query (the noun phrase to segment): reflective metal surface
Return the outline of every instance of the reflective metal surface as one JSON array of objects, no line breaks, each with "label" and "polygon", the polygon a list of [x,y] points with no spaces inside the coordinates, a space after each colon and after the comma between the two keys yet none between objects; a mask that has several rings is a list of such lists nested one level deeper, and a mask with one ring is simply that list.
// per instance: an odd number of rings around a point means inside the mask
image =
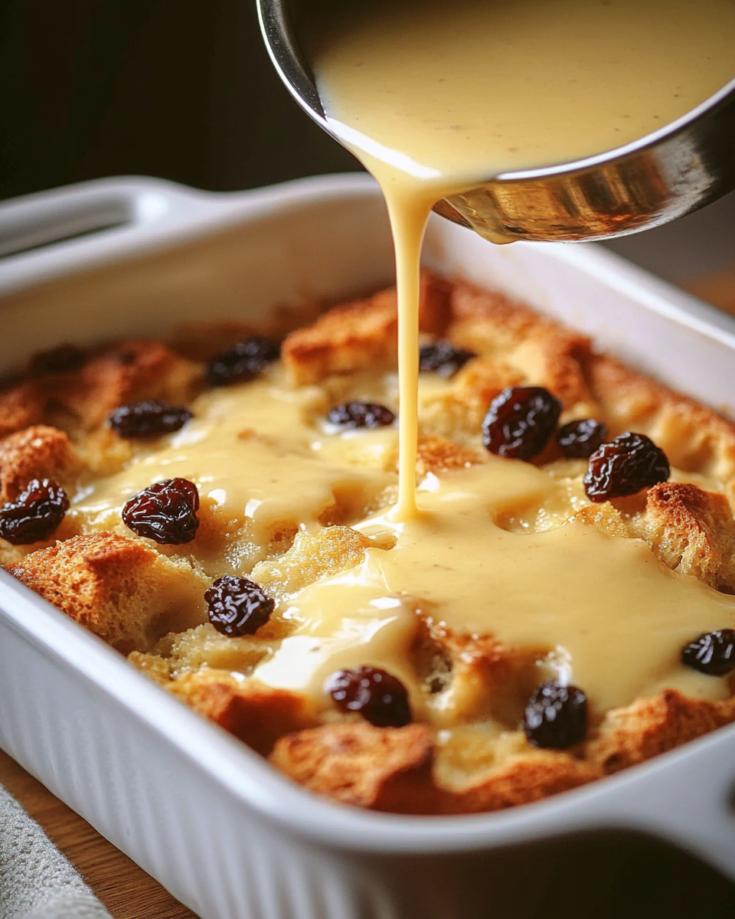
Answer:
[{"label": "reflective metal surface", "polygon": [[[636,142],[598,156],[557,167],[503,174],[467,192],[438,202],[434,210],[442,216],[497,241],[527,240],[544,241],[597,239],[621,236],[660,225],[689,213],[735,188],[735,79],[714,96],[676,122]],[[257,0],[263,34],[273,63],[290,92],[309,115],[330,133],[312,74],[298,44],[298,9],[286,0]]]}]

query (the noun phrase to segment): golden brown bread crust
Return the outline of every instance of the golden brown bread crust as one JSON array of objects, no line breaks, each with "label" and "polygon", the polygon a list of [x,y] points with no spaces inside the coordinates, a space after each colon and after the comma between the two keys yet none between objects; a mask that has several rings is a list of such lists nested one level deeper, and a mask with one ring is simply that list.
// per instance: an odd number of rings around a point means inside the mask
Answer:
[{"label": "golden brown bread crust", "polygon": [[47,478],[55,481],[65,487],[70,487],[81,468],[81,463],[74,450],[67,434],[55,428],[43,424],[29,427],[10,436],[0,442],[0,504],[14,500],[31,480]]},{"label": "golden brown bread crust", "polygon": [[466,468],[483,462],[483,458],[478,451],[464,447],[449,440],[435,435],[419,437],[417,448],[416,471],[419,478],[424,478],[429,474],[440,475],[454,469]]},{"label": "golden brown bread crust", "polygon": [[[209,584],[188,563],[167,558],[146,542],[105,534],[87,534],[27,555],[8,570],[71,616],[122,650],[138,649],[130,659],[179,698],[263,754],[283,772],[315,792],[346,803],[400,813],[469,813],[510,807],[564,791],[646,759],[735,720],[735,700],[701,701],[671,690],[595,717],[588,741],[567,752],[533,749],[516,728],[549,648],[511,649],[491,637],[455,634],[420,613],[411,657],[429,704],[446,713],[449,741],[425,724],[380,730],[349,714],[314,712],[299,694],[269,688],[248,678],[256,664],[269,654],[291,626],[278,614],[258,636],[228,639],[204,623],[202,593]],[[562,421],[590,416],[606,422],[611,438],[630,428],[652,436],[679,469],[718,481],[724,494],[690,482],[670,481],[631,498],[591,506],[582,496],[554,522],[558,526],[571,517],[617,537],[644,539],[664,565],[720,590],[735,592],[735,525],[728,497],[735,492],[735,426],[714,412],[646,378],[612,358],[597,354],[587,338],[502,297],[460,282],[451,284],[426,274],[422,278],[422,330],[477,353],[447,385],[421,395],[417,476],[438,475],[486,460],[477,433],[489,402],[507,385],[544,385],[564,402]],[[127,342],[95,350],[81,370],[22,381],[0,396],[0,478],[6,497],[14,494],[30,471],[73,482],[81,458],[97,470],[125,458],[102,423],[114,406],[140,397],[187,401],[200,385],[201,367],[152,342]],[[327,405],[350,396],[351,377],[394,366],[396,350],[396,293],[387,291],[337,309],[286,337],[283,361],[296,385],[321,385]],[[281,602],[310,583],[360,565],[371,542],[348,526],[333,526],[312,532],[288,531],[277,545],[278,556],[256,564],[251,576]],[[579,478],[579,469],[552,444],[534,462],[555,474]],[[156,643],[165,629],[173,584],[181,597],[176,632]],[[219,540],[218,520],[204,508],[199,542]],[[386,469],[395,469],[395,454],[380,459]]]},{"label": "golden brown bread crust", "polygon": [[184,561],[166,558],[142,541],[105,533],[79,535],[49,548],[34,552],[7,569],[9,573],[82,625],[121,651],[147,650],[157,638],[174,628],[191,626],[204,618],[203,592],[209,584]]},{"label": "golden brown bread crust", "polygon": [[176,403],[187,402],[200,386],[201,366],[185,359],[162,343],[143,339],[132,339],[102,346],[89,354],[81,367],[67,372],[38,373],[0,393],[0,439],[34,424],[52,424],[74,435],[90,431],[102,424],[113,409],[120,405],[145,399],[162,399]]},{"label": "golden brown bread crust", "polygon": [[654,697],[638,700],[628,707],[608,712],[595,739],[589,745],[588,755],[607,773],[616,772],[661,754],[735,720],[735,697],[716,703],[688,698],[674,690],[664,690]]},{"label": "golden brown bread crust", "polygon": [[627,514],[609,502],[583,508],[575,518],[614,536],[644,539],[659,559],[671,569],[685,575],[693,575],[711,587],[730,593],[735,591],[735,529],[732,511],[727,498],[722,494],[706,491],[694,484],[667,482],[655,486],[647,492],[644,507]]},{"label": "golden brown bread crust", "polygon": [[16,384],[6,391],[0,393],[0,439],[33,425],[41,423],[44,419],[47,400],[42,391],[41,386],[35,381],[31,380]]},{"label": "golden brown bread crust", "polygon": [[636,372],[610,356],[594,354],[584,360],[585,374],[593,397],[603,418],[607,418],[614,433],[632,429],[648,435],[665,450],[672,465],[686,471],[692,471],[727,482],[735,476],[735,425],[712,410]]},{"label": "golden brown bread crust", "polygon": [[275,745],[270,761],[285,774],[317,794],[322,794],[342,803],[397,813],[426,813],[428,800],[432,797],[431,767],[433,744],[430,729],[424,725],[414,724],[395,729],[380,729],[363,722],[328,725],[283,736]]},{"label": "golden brown bread crust", "polygon": [[[359,301],[332,310],[321,317],[312,325],[298,330],[287,336],[282,347],[282,360],[297,384],[317,383],[327,375],[351,372],[364,368],[377,368],[395,365],[397,353],[397,302],[394,288],[381,292],[366,301]],[[443,332],[448,320],[449,284],[424,272],[421,281],[420,317],[421,330],[439,335]]]},{"label": "golden brown bread crust", "polygon": [[433,776],[437,812],[456,814],[499,810],[538,800],[580,786],[600,777],[599,767],[594,763],[567,752],[535,749],[529,746],[524,736],[518,731],[502,735],[476,749],[471,738],[462,737],[453,752],[440,746],[435,757]]},{"label": "golden brown bread crust", "polygon": [[203,671],[184,675],[165,686],[174,695],[264,756],[269,754],[280,737],[291,734],[313,723],[305,699],[299,694],[263,686],[255,681],[239,681],[226,671]]}]

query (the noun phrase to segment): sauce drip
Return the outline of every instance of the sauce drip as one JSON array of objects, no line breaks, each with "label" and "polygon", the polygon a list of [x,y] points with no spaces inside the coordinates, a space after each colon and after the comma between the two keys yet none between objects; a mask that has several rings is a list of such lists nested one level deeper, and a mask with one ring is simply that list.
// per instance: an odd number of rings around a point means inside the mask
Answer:
[{"label": "sauce drip", "polygon": [[574,161],[619,147],[668,125],[707,99],[734,76],[735,3],[730,0],[521,0],[512,3],[487,0],[401,0],[313,3],[309,9],[307,47],[330,130],[355,153],[380,184],[388,206],[396,252],[399,322],[401,477],[396,519],[406,519],[417,513],[414,484],[418,313],[418,269],[422,238],[431,207],[442,198],[465,191],[501,174]]}]

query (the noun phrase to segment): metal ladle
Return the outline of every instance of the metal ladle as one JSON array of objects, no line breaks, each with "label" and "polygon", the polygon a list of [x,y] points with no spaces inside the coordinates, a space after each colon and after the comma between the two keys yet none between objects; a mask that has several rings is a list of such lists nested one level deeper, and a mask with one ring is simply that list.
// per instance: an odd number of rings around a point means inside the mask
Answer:
[{"label": "metal ladle", "polygon": [[[433,209],[442,216],[495,240],[569,241],[617,237],[652,228],[696,210],[735,188],[735,79],[701,105],[669,125],[637,141],[600,155],[563,165],[501,174],[465,193],[440,200]],[[332,135],[311,71],[299,47],[289,0],[257,0],[262,31],[273,63],[293,97],[323,129]]]}]

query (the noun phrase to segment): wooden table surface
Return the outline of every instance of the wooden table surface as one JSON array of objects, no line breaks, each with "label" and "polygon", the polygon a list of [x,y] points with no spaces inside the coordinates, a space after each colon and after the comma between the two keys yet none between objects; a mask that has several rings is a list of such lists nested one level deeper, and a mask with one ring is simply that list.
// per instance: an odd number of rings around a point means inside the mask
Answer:
[{"label": "wooden table surface", "polygon": [[84,820],[54,796],[5,753],[0,750],[0,783],[15,796],[28,813],[40,824],[51,839],[72,863],[115,919],[196,919],[195,915],[179,902],[131,860],[101,836]]}]

